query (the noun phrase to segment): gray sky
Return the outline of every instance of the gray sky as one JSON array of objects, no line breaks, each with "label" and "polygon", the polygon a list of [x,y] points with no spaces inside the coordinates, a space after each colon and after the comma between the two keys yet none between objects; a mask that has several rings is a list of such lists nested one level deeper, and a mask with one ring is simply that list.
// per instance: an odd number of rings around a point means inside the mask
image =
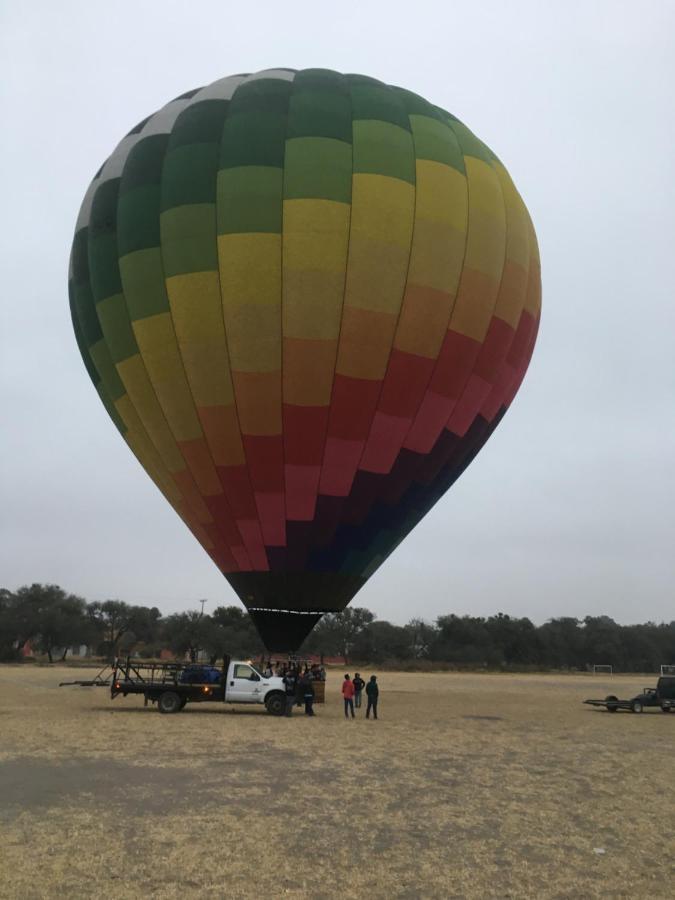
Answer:
[{"label": "gray sky", "polygon": [[372,0],[366,3],[279,2],[68,2],[4,0],[0,9],[3,208],[0,250],[3,289],[0,351],[2,428],[0,586],[14,588],[31,581],[55,582],[91,600],[113,597],[174,612],[207,597],[213,605],[239,602],[226,582],[146,476],[110,422],[86,374],[73,337],[67,301],[67,262],[78,205],[92,175],[127,130],[176,95],[229,74],[278,66],[331,68],[367,74],[408,88],[456,114],[503,159],[530,210],[540,242],[543,277],[543,323],[529,374],[508,415],[465,474],[354,600],[395,622],[447,612],[527,615],[537,622],[559,615],[609,614],[622,622],[675,619],[675,309],[672,273],[675,231],[675,132],[672,93],[675,76],[675,3],[663,2],[447,2]]}]

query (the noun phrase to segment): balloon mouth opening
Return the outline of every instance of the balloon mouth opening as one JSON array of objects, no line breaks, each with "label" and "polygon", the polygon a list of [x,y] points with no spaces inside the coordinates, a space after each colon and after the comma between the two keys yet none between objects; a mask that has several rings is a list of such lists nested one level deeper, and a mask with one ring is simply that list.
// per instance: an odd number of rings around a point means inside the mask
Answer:
[{"label": "balloon mouth opening", "polygon": [[248,611],[267,650],[273,652],[296,652],[321,618],[328,610],[310,612],[306,610],[278,610],[261,607],[248,608]]},{"label": "balloon mouth opening", "polygon": [[276,615],[293,615],[318,616],[322,616],[328,613],[336,613],[341,610],[330,609],[314,610],[300,610],[286,609],[282,610],[266,607],[247,607],[249,613],[273,613]]}]

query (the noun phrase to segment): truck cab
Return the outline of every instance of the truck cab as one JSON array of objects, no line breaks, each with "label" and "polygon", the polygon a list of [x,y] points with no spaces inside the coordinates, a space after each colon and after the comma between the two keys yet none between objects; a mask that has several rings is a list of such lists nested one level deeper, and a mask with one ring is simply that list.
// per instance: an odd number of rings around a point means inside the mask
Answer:
[{"label": "truck cab", "polygon": [[244,661],[232,661],[229,665],[226,676],[225,693],[225,702],[234,703],[265,703],[267,696],[276,691],[284,692],[283,679],[278,677],[265,678],[252,664]]},{"label": "truck cab", "polygon": [[655,707],[659,707],[665,712],[669,712],[675,708],[675,676],[661,676],[658,680],[656,688],[644,688],[642,693],[638,695],[631,700],[631,709],[634,711],[640,711],[644,708]]}]

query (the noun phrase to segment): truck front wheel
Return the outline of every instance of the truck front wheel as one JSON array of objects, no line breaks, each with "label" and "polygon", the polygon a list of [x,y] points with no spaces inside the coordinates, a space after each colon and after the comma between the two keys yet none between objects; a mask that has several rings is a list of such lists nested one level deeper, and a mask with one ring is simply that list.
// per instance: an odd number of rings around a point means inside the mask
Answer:
[{"label": "truck front wheel", "polygon": [[272,715],[279,716],[283,715],[285,711],[286,701],[285,696],[280,693],[275,693],[265,699],[265,705],[268,713]]},{"label": "truck front wheel", "polygon": [[161,694],[158,699],[158,708],[160,713],[167,714],[178,712],[182,707],[182,698],[176,693],[172,691],[166,691]]}]

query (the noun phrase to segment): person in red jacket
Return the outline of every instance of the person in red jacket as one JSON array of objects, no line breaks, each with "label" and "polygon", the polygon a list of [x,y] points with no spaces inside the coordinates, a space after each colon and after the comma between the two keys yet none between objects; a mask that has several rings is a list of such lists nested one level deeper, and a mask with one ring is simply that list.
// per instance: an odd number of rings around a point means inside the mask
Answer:
[{"label": "person in red jacket", "polygon": [[344,702],[344,710],[345,718],[349,719],[349,712],[351,712],[351,718],[355,719],[354,704],[354,693],[355,691],[353,683],[350,679],[349,674],[345,674],[343,683],[342,684],[342,691]]}]

